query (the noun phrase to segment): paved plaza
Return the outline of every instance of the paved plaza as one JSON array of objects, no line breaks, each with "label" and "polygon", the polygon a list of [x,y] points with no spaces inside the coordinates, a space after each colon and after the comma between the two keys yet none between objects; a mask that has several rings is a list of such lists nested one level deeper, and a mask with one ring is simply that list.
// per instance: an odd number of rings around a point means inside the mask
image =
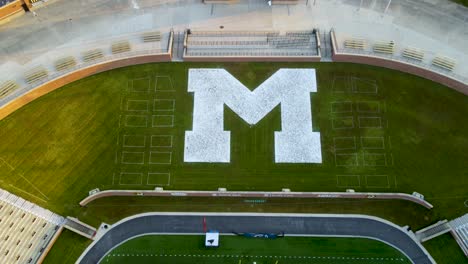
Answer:
[{"label": "paved plaza", "polygon": [[325,31],[334,28],[340,38],[355,37],[377,40],[392,40],[402,46],[423,49],[429,56],[442,55],[456,59],[457,63],[454,73],[468,78],[468,52],[468,9],[445,0],[420,1],[393,0],[387,8],[387,1],[365,0],[339,0],[329,1],[319,0],[301,1],[296,5],[269,6],[262,0],[242,0],[236,5],[207,5],[198,0],[176,1],[167,0],[153,1],[118,1],[108,0],[86,1],[62,1],[58,0],[36,10],[37,17],[30,13],[0,27],[0,81],[17,77],[28,69],[54,60],[86,45],[97,46],[102,42],[109,43],[114,38],[138,32],[157,30],[167,32],[172,28],[177,31],[188,28],[203,30],[219,30],[222,25],[224,30],[277,30],[282,31],[319,29]]}]

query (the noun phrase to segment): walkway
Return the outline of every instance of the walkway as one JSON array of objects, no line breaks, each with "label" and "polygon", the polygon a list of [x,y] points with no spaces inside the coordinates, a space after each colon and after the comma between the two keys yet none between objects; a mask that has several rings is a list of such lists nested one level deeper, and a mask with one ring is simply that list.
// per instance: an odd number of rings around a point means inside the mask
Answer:
[{"label": "walkway", "polygon": [[382,241],[400,250],[415,264],[428,264],[435,263],[425,249],[405,230],[387,221],[378,218],[360,215],[316,215],[294,214],[265,214],[189,213],[148,213],[127,218],[115,224],[104,234],[90,245],[76,263],[97,263],[112,249],[130,238],[147,233],[203,233],[203,217],[209,229],[217,230],[221,233],[243,232],[266,233],[276,233],[283,232],[287,235],[312,235],[333,236],[366,237]]},{"label": "walkway", "polygon": [[61,0],[37,10],[37,16],[28,14],[0,27],[0,82],[19,77],[29,68],[52,61],[65,54],[59,54],[61,49],[81,49],[84,44],[117,37],[137,32],[156,30],[167,32],[171,28],[178,32],[188,28],[194,29],[219,30],[222,25],[225,30],[309,30],[313,28],[320,28],[322,32],[333,28],[343,36],[351,36],[379,40],[392,40],[402,46],[409,46],[448,56],[457,60],[457,65],[453,72],[468,78],[468,9],[445,0],[393,0],[386,11],[386,1],[365,0],[303,1],[296,5],[281,5],[269,7],[264,0],[245,0],[233,5],[206,5],[197,0],[122,1],[107,0],[85,1],[67,1]]}]

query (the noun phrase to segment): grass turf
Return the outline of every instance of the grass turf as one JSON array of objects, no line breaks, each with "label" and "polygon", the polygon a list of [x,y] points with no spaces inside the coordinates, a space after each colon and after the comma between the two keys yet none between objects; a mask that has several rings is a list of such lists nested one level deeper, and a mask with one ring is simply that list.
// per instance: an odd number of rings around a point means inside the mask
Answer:
[{"label": "grass turf", "polygon": [[468,263],[468,259],[463,252],[459,247],[457,243],[450,233],[447,233],[443,235],[435,238],[423,243],[423,246],[429,251],[431,255],[437,263],[458,263],[462,264],[464,263]]},{"label": "grass turf", "polygon": [[179,264],[186,263],[245,263],[270,264],[307,263],[374,263],[411,263],[408,259],[397,250],[381,242],[359,238],[333,238],[289,237],[272,240],[266,239],[258,239],[230,236],[221,236],[219,248],[204,248],[204,236],[143,236],[128,241],[113,250],[103,259],[102,263],[128,263],[132,262],[145,263],[175,263]]},{"label": "grass turf", "polygon": [[[361,191],[381,191],[422,192],[435,207],[431,212],[402,202],[346,202],[341,205],[342,201],[306,202],[307,206],[291,206],[299,211],[330,212],[328,205],[340,212],[375,214],[400,223],[419,227],[442,218],[453,218],[466,211],[463,203],[468,197],[466,161],[468,157],[467,116],[468,97],[435,83],[410,75],[384,69],[353,64],[271,63],[244,63],[230,64],[188,63],[178,64],[161,63],[128,67],[99,74],[66,86],[38,99],[0,121],[0,186],[61,214],[79,216],[94,224],[106,219],[116,220],[130,213],[160,208],[190,210],[190,205],[180,205],[184,202],[192,202],[212,211],[228,210],[289,211],[287,202],[276,203],[272,201],[264,207],[247,205],[242,202],[203,200],[147,200],[150,205],[138,204],[115,210],[115,203],[126,204],[133,199],[105,201],[82,210],[77,204],[92,188],[109,189],[150,189],[161,185],[168,189],[213,189],[224,187],[233,190],[279,190],[286,187],[296,191],[340,191],[351,188]],[[280,108],[276,108],[254,127],[250,127],[229,109],[225,108],[225,128],[232,133],[231,164],[187,164],[182,162],[184,132],[192,127],[193,96],[187,92],[187,70],[193,67],[224,67],[252,90],[280,67],[312,67],[317,69],[318,92],[311,95],[314,130],[321,132],[323,164],[273,164],[273,130],[280,130]],[[149,164],[150,152],[171,151],[170,164]],[[166,154],[154,153],[151,159],[157,163],[166,163],[170,159]],[[152,135],[171,135],[172,140],[158,138],[152,139]],[[152,124],[169,125],[173,121],[174,127],[152,127]],[[170,111],[172,104],[162,100],[174,100],[175,111]],[[144,164],[128,164],[141,162],[142,154],[145,158]],[[358,128],[361,126],[377,126],[381,128]],[[397,205],[404,214],[393,211]],[[173,119],[160,116],[174,115]],[[170,143],[172,147],[160,147]]]}]

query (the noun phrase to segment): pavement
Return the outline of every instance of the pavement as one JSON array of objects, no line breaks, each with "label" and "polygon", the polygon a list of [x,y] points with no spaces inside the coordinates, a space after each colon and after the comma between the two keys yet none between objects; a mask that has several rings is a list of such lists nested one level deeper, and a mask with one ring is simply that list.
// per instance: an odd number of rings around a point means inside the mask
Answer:
[{"label": "pavement", "polygon": [[409,232],[385,220],[379,218],[361,215],[316,215],[294,214],[266,214],[188,213],[147,213],[127,218],[115,224],[90,245],[76,263],[98,263],[110,250],[133,237],[148,233],[185,234],[203,233],[203,218],[206,219],[207,228],[222,233],[242,232],[265,233],[278,233],[283,232],[287,235],[364,237],[378,240],[388,244],[401,251],[415,264],[426,264],[435,263],[428,253]]},{"label": "pavement", "polygon": [[264,0],[240,0],[238,4],[228,5],[208,5],[199,0],[160,0],[156,1],[144,0],[120,1],[111,0],[77,1],[59,0],[36,10],[37,17],[29,13],[7,24],[0,26],[0,82],[9,79],[21,78],[24,71],[36,65],[47,64],[61,56],[75,53],[69,50],[81,50],[84,43],[103,41],[109,44],[109,39],[137,32],[155,30],[168,31],[171,27],[178,31],[187,28],[207,30],[220,30],[221,25],[226,30],[304,30],[316,28],[326,31],[332,28],[343,38],[351,37],[360,37],[375,40],[394,40],[397,45],[414,47],[426,50],[428,57],[439,54],[457,59],[457,63],[454,73],[468,78],[468,9],[447,0],[392,0],[387,8],[388,1],[366,0],[319,0],[301,1],[296,5],[281,5],[269,7]]}]

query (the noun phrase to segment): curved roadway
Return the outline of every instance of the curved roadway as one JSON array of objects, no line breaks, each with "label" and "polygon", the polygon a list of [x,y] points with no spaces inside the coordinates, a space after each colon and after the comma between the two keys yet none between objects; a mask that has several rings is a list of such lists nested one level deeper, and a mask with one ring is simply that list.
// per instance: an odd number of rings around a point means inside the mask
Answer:
[{"label": "curved roadway", "polygon": [[114,225],[105,233],[91,244],[76,263],[98,263],[108,252],[121,243],[135,236],[148,233],[203,233],[202,221],[205,216],[208,229],[217,230],[221,233],[244,232],[258,232],[273,233],[284,232],[288,235],[308,235],[366,237],[382,241],[400,250],[415,264],[426,264],[435,263],[425,249],[403,229],[385,220],[374,217],[359,215],[317,215],[295,214],[227,214],[205,213],[160,213],[154,214],[150,213],[133,216],[122,220]]}]

